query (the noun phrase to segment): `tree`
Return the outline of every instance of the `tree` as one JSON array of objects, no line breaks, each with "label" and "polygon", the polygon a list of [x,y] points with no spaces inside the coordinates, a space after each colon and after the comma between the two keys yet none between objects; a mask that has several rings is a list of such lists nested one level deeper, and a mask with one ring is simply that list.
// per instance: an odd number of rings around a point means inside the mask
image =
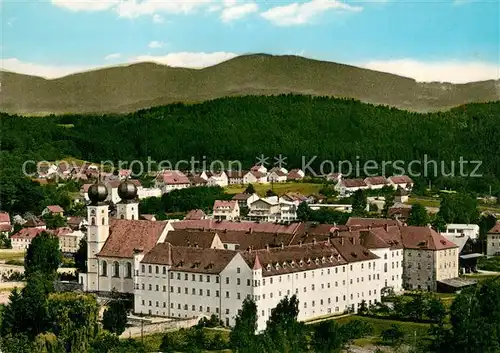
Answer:
[{"label": "tree", "polygon": [[126,327],[127,321],[127,312],[125,304],[122,300],[112,300],[108,305],[108,307],[103,315],[103,328],[119,336],[124,332]]},{"label": "tree", "polygon": [[405,307],[405,311],[408,316],[413,320],[418,321],[422,321],[423,317],[426,312],[426,305],[423,295],[420,293],[416,293],[418,294],[413,295],[411,300],[406,303]]},{"label": "tree", "polygon": [[297,216],[298,220],[302,221],[306,221],[310,220],[312,213],[312,211],[307,203],[308,202],[303,201],[297,208]]},{"label": "tree", "polygon": [[432,228],[436,230],[438,232],[444,232],[446,229],[446,223],[440,214],[436,214],[433,218],[431,222]]},{"label": "tree", "polygon": [[387,192],[385,195],[385,200],[384,205],[382,211],[382,216],[385,218],[387,218],[389,213],[390,208],[393,207],[394,203],[394,193],[392,192]]},{"label": "tree", "polygon": [[79,243],[79,247],[75,255],[75,265],[79,273],[86,273],[87,271],[87,258],[88,254],[87,241],[85,237],[81,239]]},{"label": "tree", "polygon": [[434,296],[432,296],[428,301],[427,306],[426,315],[429,319],[438,323],[442,324],[444,319],[446,315],[446,309],[440,299]]},{"label": "tree", "polygon": [[48,213],[43,218],[45,222],[48,229],[55,229],[66,226],[67,224],[67,219],[62,216],[58,214],[54,214]]},{"label": "tree", "polygon": [[266,191],[266,197],[270,197],[277,196],[277,194],[272,190],[270,189]]},{"label": "tree", "polygon": [[429,217],[427,212],[424,206],[418,203],[412,205],[411,213],[407,221],[408,225],[415,226],[427,226],[429,222]]},{"label": "tree", "polygon": [[446,223],[452,223],[473,224],[478,222],[479,214],[477,199],[469,194],[461,193],[457,193],[453,194],[447,194],[443,195],[440,205],[439,215],[443,218]]},{"label": "tree", "polygon": [[42,333],[38,335],[35,339],[33,353],[66,353],[62,343],[53,333],[49,332],[50,333]]},{"label": "tree", "polygon": [[405,335],[404,331],[401,329],[400,325],[392,324],[390,328],[385,330],[381,332],[382,341],[389,344],[394,346],[398,346],[401,345],[404,339]]},{"label": "tree", "polygon": [[355,216],[363,216],[366,212],[366,207],[367,203],[366,196],[363,190],[359,189],[354,192],[352,196],[352,215]]},{"label": "tree", "polygon": [[328,320],[320,323],[314,326],[312,338],[311,342],[311,346],[315,352],[320,353],[331,353],[340,352],[342,347],[344,343],[345,338],[342,336],[342,332],[339,325],[333,320]]},{"label": "tree", "polygon": [[363,299],[360,304],[360,307],[358,309],[358,314],[360,315],[364,315],[368,313],[368,308],[366,300]]},{"label": "tree", "polygon": [[47,300],[47,317],[50,327],[49,331],[55,334],[64,345],[67,352],[87,352],[91,349],[91,345],[97,337],[98,329],[98,319],[99,307],[95,296],[91,295],[67,292],[63,293],[51,293]]},{"label": "tree", "polygon": [[234,326],[230,333],[230,345],[236,352],[251,352],[251,351],[255,345],[255,333],[257,329],[257,308],[255,303],[253,300],[246,298],[243,302],[241,312],[236,317]]},{"label": "tree", "polygon": [[2,315],[1,336],[5,336],[9,334],[15,334],[21,332],[22,328],[20,324],[20,318],[23,313],[22,308],[22,295],[20,290],[16,287],[14,288],[9,296],[9,303],[3,311]]},{"label": "tree", "polygon": [[39,270],[43,275],[54,276],[62,260],[62,255],[59,246],[59,241],[57,237],[47,232],[42,232],[39,236],[35,237],[28,248],[25,258],[25,272],[27,276]]},{"label": "tree", "polygon": [[248,194],[252,194],[256,193],[255,189],[253,185],[254,184],[248,184],[244,192],[244,193]]}]

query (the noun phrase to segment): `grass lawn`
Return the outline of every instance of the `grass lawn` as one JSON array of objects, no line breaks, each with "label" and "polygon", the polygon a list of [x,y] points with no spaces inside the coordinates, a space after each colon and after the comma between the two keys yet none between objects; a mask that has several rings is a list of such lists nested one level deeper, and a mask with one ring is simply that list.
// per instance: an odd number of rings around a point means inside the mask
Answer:
[{"label": "grass lawn", "polygon": [[486,275],[480,274],[466,274],[464,278],[477,280],[480,281],[484,281],[495,278],[499,277],[499,275],[495,275],[487,274]]},{"label": "grass lawn", "polygon": [[427,337],[430,324],[401,321],[378,318],[366,317],[355,315],[344,317],[337,319],[338,324],[345,324],[354,320],[360,320],[369,323],[374,326],[373,337],[360,339],[354,342],[355,344],[360,346],[372,343],[376,343],[384,330],[389,329],[394,324],[398,325],[405,333],[408,341],[413,341],[416,334],[416,340],[420,340]]},{"label": "grass lawn", "polygon": [[[288,192],[298,192],[306,196],[313,194],[318,194],[320,189],[324,186],[322,184],[308,183],[288,182],[286,183],[274,183],[272,187],[275,193],[279,195],[284,194]],[[233,194],[241,193],[246,189],[247,185],[231,185],[225,188],[226,193]],[[265,196],[266,191],[271,189],[271,184],[253,184],[256,191],[260,196]]]},{"label": "grass lawn", "polygon": [[412,205],[418,203],[425,207],[438,207],[440,206],[440,202],[439,199],[426,198],[418,197],[409,197],[408,202],[408,203]]},{"label": "grass lawn", "polygon": [[24,259],[24,252],[14,251],[11,249],[0,249],[0,260],[5,260],[20,259],[20,260]]}]

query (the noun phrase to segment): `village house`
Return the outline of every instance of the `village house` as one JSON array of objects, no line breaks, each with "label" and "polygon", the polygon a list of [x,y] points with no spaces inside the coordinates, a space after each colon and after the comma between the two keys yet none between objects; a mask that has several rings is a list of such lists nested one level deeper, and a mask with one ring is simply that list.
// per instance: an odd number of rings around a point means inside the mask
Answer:
[{"label": "village house", "polygon": [[228,185],[228,178],[227,174],[223,171],[219,171],[221,172],[212,172],[214,173],[207,172],[208,179],[207,180],[207,185],[210,186],[217,186],[224,187]]},{"label": "village house", "polygon": [[276,214],[278,214],[280,210],[280,206],[277,197],[270,197],[268,198],[262,198],[255,201],[250,204],[250,208],[248,216],[251,220],[267,222],[270,219],[274,219]]},{"label": "village house", "polygon": [[27,250],[30,245],[32,240],[41,233],[47,230],[44,228],[31,227],[27,228],[23,228],[14,234],[10,237],[11,241],[12,249],[16,250],[23,251]]},{"label": "village house", "polygon": [[59,240],[59,245],[60,249],[64,254],[73,255],[77,252],[79,248],[80,242],[85,236],[84,232],[80,230],[74,230],[68,227],[63,227],[55,230],[51,231]]},{"label": "village house", "polygon": [[369,187],[368,188],[373,190],[378,189],[382,189],[382,188],[387,186],[391,186],[391,183],[383,176],[377,176],[373,177],[368,177],[364,179],[365,184]]},{"label": "village house", "polygon": [[394,195],[394,203],[397,204],[402,204],[407,203],[409,199],[408,195],[408,191],[404,189],[400,186],[399,185]]},{"label": "village house", "polygon": [[298,206],[300,203],[305,202],[307,202],[308,203],[312,201],[307,197],[297,192],[288,192],[282,196],[280,197],[284,200],[287,201],[292,202]]},{"label": "village house", "polygon": [[82,217],[68,217],[67,220],[67,225],[73,230],[81,230],[85,228],[88,225],[87,220],[86,218]]},{"label": "village house", "polygon": [[409,176],[405,175],[401,175],[399,176],[392,176],[388,178],[389,181],[395,190],[399,187],[403,188],[407,191],[411,191],[412,187],[413,189],[414,183],[413,181]]},{"label": "village house", "polygon": [[213,208],[213,215],[214,219],[219,220],[234,220],[240,218],[240,208],[238,202],[234,200],[227,201],[225,200],[215,200]]},{"label": "village house", "polygon": [[363,190],[368,189],[368,186],[363,179],[341,179],[336,185],[335,183],[334,190],[336,191],[342,196],[348,196],[358,190]]},{"label": "village house", "polygon": [[488,231],[487,236],[487,249],[486,254],[489,256],[496,256],[500,255],[500,221],[497,221],[497,222],[493,228]]},{"label": "village house", "polygon": [[267,174],[268,170],[267,169],[264,165],[254,165],[250,170],[250,171],[254,171],[262,173]]},{"label": "village house", "polygon": [[255,201],[259,199],[259,196],[255,193],[251,194],[245,193],[238,193],[240,194],[235,194],[232,198],[232,200],[234,200],[238,202],[241,210],[241,208],[249,208],[251,204]]},{"label": "village house", "polygon": [[239,185],[244,184],[244,175],[248,172],[240,171],[226,171],[226,174],[228,178],[228,184],[231,185]]},{"label": "village house", "polygon": [[155,187],[161,189],[162,193],[167,193],[173,190],[187,188],[191,185],[190,181],[185,174],[180,171],[176,170],[170,171],[165,171],[158,175],[156,179]]},{"label": "village house", "polygon": [[185,216],[184,220],[199,220],[206,219],[207,217],[207,216],[203,210],[199,209],[195,209],[188,212],[189,213]]},{"label": "village house", "polygon": [[340,173],[330,173],[326,175],[326,180],[330,182],[339,183],[342,179],[342,174]]},{"label": "village house", "polygon": [[243,183],[246,184],[255,184],[253,183],[267,184],[268,182],[267,174],[258,170],[251,170],[244,175],[243,179]]},{"label": "village house", "polygon": [[207,179],[205,179],[199,175],[189,175],[188,178],[190,182],[190,185],[193,187],[207,186]]},{"label": "village house", "polygon": [[298,181],[302,180],[305,176],[305,173],[300,169],[294,169],[290,170],[287,176],[287,180],[292,181]]},{"label": "village house", "polygon": [[9,214],[6,212],[0,212],[0,233],[9,233],[12,231],[12,227]]},{"label": "village house", "polygon": [[465,235],[469,237],[470,239],[475,240],[479,238],[480,227],[476,224],[447,224],[446,229],[443,233],[443,235],[452,235],[450,236],[459,235]]},{"label": "village house", "polygon": [[44,216],[48,215],[57,216],[61,216],[61,218],[64,214],[64,209],[58,205],[49,205],[43,210],[41,215]]},{"label": "village house", "polygon": [[287,173],[286,173],[281,170],[277,169],[278,170],[273,170],[269,173],[268,177],[268,181],[274,183],[283,183],[287,181]]}]

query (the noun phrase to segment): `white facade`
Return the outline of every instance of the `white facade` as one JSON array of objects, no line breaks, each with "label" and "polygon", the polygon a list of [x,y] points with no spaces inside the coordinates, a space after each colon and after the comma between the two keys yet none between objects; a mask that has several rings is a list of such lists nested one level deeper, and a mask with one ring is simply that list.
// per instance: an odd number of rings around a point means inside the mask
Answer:
[{"label": "white facade", "polygon": [[228,201],[216,200],[214,204],[213,211],[213,218],[220,220],[234,220],[240,217],[240,209],[239,205],[237,201]]},{"label": "white facade", "polygon": [[278,183],[283,183],[287,181],[287,174],[282,174],[276,171],[271,171],[273,172],[269,173],[268,178],[269,182]]},{"label": "white facade", "polygon": [[151,197],[161,197],[162,193],[162,190],[159,188],[143,188],[141,186],[138,190],[137,194],[139,199],[143,199]]},{"label": "white facade", "polygon": [[265,184],[269,183],[267,176],[267,174],[263,174],[263,173],[258,171],[254,172],[250,171],[243,176],[243,183],[245,184],[249,184],[258,183]]},{"label": "white facade", "polygon": [[447,224],[445,233],[444,231],[442,235],[449,235],[456,236],[462,234],[466,236],[469,236],[469,238],[474,240],[478,238],[479,236],[479,225],[475,224]]},{"label": "white facade", "polygon": [[69,253],[73,253],[73,254],[77,252],[79,248],[79,244],[81,240],[82,239],[83,239],[85,235],[82,231],[78,230],[79,231],[74,231],[70,233],[58,235],[59,241],[59,245],[62,252]]},{"label": "white facade", "polygon": [[177,272],[175,267],[142,263],[135,290],[135,313],[183,318],[196,317],[202,314],[208,315],[215,314],[228,326],[232,326],[245,298],[249,297],[255,299],[258,316],[258,331],[264,330],[272,309],[286,296],[297,295],[299,302],[299,320],[306,320],[327,314],[342,313],[348,309],[356,311],[364,299],[368,305],[379,301],[382,285],[379,269],[381,268],[380,259],[356,262],[340,266],[336,266],[300,271],[284,274],[269,276],[265,267],[251,268],[238,252],[219,274],[208,274],[192,272],[187,269]]},{"label": "white facade", "polygon": [[227,175],[224,171],[220,173],[215,173],[209,176],[207,180],[207,185],[210,186],[217,186],[224,187],[228,185],[228,179]]},{"label": "white facade", "polygon": [[403,261],[404,253],[403,249],[398,249],[383,248],[379,249],[373,249],[370,251],[380,258],[381,266],[379,269],[380,277],[381,275],[382,288],[390,288],[396,293],[400,293],[403,289]]}]

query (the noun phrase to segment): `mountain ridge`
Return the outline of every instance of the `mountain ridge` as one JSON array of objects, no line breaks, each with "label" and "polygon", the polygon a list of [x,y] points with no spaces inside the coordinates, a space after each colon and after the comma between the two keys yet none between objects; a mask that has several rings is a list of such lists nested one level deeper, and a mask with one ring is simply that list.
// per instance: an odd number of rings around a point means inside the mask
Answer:
[{"label": "mountain ridge", "polygon": [[433,82],[423,83],[409,78],[348,65],[305,58],[291,55],[277,56],[266,54],[250,54],[240,56],[203,69],[179,68],[148,62],[104,68],[73,74],[59,78],[51,79],[2,71],[2,100],[0,104],[0,111],[12,114],[36,115],[42,112],[46,114],[83,113],[125,113],[154,106],[179,102],[195,103],[227,96],[262,95],[274,95],[291,93],[357,99],[371,104],[384,105],[412,111],[424,112],[446,110],[459,105],[475,102],[484,102],[500,100],[500,79],[460,84]]}]

